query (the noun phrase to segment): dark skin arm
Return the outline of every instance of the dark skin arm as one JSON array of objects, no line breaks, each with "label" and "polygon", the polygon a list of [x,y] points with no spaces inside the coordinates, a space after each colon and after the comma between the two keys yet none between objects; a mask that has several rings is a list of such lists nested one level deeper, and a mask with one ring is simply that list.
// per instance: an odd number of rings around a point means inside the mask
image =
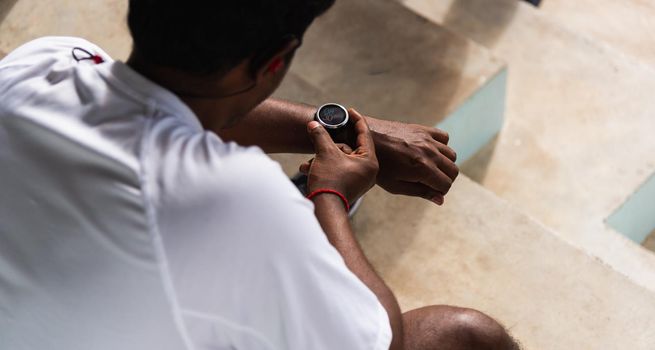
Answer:
[{"label": "dark skin arm", "polygon": [[[308,168],[308,188],[310,192],[320,189],[331,189],[343,194],[351,203],[362,195],[374,185],[379,168],[369,128],[364,118],[355,111],[350,110],[357,134],[357,144],[355,150],[341,149],[333,143],[326,131],[315,122],[308,123],[307,128],[316,150],[316,156]],[[344,204],[339,196],[325,192],[312,198],[315,204],[315,214],[329,241],[342,256],[347,266],[376,296],[387,312],[393,335],[391,349],[401,349],[403,342],[402,314],[395,296],[369,263],[353,233]]]},{"label": "dark skin arm", "polygon": [[316,216],[330,242],[337,250],[343,258],[347,266],[376,296],[388,313],[393,335],[393,339],[390,349],[400,349],[403,342],[402,314],[395,297],[389,288],[377,274],[366,258],[352,231],[348,217],[340,198],[333,195],[321,195],[314,198]]},{"label": "dark skin arm", "polygon": [[[364,117],[369,125],[379,161],[380,169],[375,182],[390,193],[421,197],[441,205],[459,171],[455,163],[456,153],[448,145],[448,134],[438,129],[419,125],[388,121],[369,117]],[[256,145],[270,153],[313,153],[312,145],[305,131],[306,126],[313,116],[316,107],[273,99],[268,99],[255,108],[237,126],[227,129],[215,130],[223,139],[236,141],[243,145]]]},{"label": "dark skin arm", "polygon": [[312,106],[300,104],[269,98],[260,104],[235,126],[227,129],[215,130],[223,139],[234,141],[246,146],[256,145],[268,153],[313,153],[314,149],[306,131],[306,125],[312,118],[315,110]]}]

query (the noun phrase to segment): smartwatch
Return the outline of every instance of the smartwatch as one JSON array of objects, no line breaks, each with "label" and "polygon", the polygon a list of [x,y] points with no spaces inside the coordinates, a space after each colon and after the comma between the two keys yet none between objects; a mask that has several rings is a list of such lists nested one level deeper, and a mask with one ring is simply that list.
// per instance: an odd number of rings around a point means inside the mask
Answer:
[{"label": "smartwatch", "polygon": [[328,103],[319,107],[315,113],[314,119],[325,128],[335,143],[345,143],[351,145],[351,136],[352,132],[350,131],[349,114],[346,108],[339,104],[335,103]]}]

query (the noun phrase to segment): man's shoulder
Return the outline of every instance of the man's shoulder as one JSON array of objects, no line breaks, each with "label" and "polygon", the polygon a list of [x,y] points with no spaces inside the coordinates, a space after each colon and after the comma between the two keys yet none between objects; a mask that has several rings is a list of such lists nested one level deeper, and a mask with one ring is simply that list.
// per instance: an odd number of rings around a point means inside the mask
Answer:
[{"label": "man's shoulder", "polygon": [[32,40],[20,46],[12,51],[4,58],[0,62],[0,67],[4,68],[13,65],[33,65],[45,59],[55,60],[62,55],[68,55],[72,57],[72,50],[77,47],[100,55],[109,60],[109,56],[98,46],[84,39],[76,37],[56,36],[47,36]]},{"label": "man's shoulder", "polygon": [[214,132],[205,130],[198,126],[174,114],[163,111],[154,115],[144,136],[147,147],[145,155],[147,159],[157,158],[164,165],[176,164],[175,170],[181,172],[192,170],[198,173],[208,172],[213,176],[215,172],[229,168],[254,167],[270,165],[274,162],[258,147],[245,147],[233,142],[225,142]]},{"label": "man's shoulder", "polygon": [[[281,252],[307,245],[323,244],[324,237],[318,234],[308,234],[306,228],[310,224],[317,232],[321,232],[312,215],[313,207],[301,194],[284,173],[278,163],[272,160],[258,147],[243,147],[231,142],[224,142],[213,132],[202,132],[179,136],[165,147],[156,151],[163,156],[156,166],[149,166],[150,172],[146,186],[147,196],[152,204],[163,236],[174,246],[189,243],[181,238],[186,236],[182,233],[191,231],[199,242],[223,239],[228,246],[233,238],[258,240],[262,245],[248,248],[249,255],[276,247],[276,251]],[[222,232],[219,238],[217,232]]]},{"label": "man's shoulder", "polygon": [[210,202],[229,199],[233,204],[237,197],[242,199],[238,202],[249,201],[249,197],[257,197],[262,200],[294,188],[278,163],[269,158],[259,147],[245,147],[232,142],[224,142],[214,132],[199,130],[171,116],[168,121],[159,121],[152,129],[157,129],[149,135],[143,159],[146,169],[150,174],[151,193],[158,196],[177,196],[182,190],[186,197],[190,196]]}]

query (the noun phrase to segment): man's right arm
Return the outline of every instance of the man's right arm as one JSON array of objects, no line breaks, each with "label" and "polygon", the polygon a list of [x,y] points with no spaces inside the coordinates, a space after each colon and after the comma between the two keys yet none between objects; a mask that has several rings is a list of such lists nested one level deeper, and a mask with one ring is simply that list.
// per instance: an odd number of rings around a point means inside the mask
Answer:
[{"label": "man's right arm", "polygon": [[342,256],[347,266],[377,297],[386,310],[389,318],[393,335],[390,350],[402,349],[403,339],[402,316],[398,303],[392,292],[371,266],[354,236],[349,222],[348,215],[340,198],[334,195],[326,194],[315,197],[315,214],[329,241]]},{"label": "man's right arm", "polygon": [[[379,167],[370,130],[363,116],[353,110],[349,110],[353,123],[353,128],[357,135],[356,149],[345,151],[336,146],[325,129],[315,121],[308,123],[308,132],[316,150],[316,156],[308,166],[303,166],[301,170],[308,174],[308,192],[326,189],[336,191],[341,194],[349,201],[354,201],[373,186]],[[398,304],[392,292],[374,270],[361,249],[351,229],[346,208],[340,197],[334,194],[315,192],[319,194],[312,197],[315,204],[315,215],[330,242],[343,258],[348,268],[374,293],[387,312],[392,332],[391,349],[402,349],[403,343],[402,315]]]}]

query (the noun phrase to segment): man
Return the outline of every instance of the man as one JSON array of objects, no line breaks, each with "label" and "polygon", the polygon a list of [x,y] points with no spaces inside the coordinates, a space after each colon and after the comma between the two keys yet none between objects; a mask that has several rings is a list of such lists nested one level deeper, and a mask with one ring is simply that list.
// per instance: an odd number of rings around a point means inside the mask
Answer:
[{"label": "man", "polygon": [[[354,149],[333,144],[324,128],[311,121],[313,108],[267,99],[282,80],[309,24],[331,6],[333,0],[217,1],[131,0],[128,21],[135,47],[127,64],[111,60],[99,47],[77,38],[43,38],[22,46],[0,62],[0,310],[0,349],[512,349],[513,341],[496,321],[477,311],[444,306],[433,306],[401,313],[394,296],[367,261],[354,238],[347,216],[347,207],[376,183],[394,193],[423,197],[441,205],[457,173],[454,151],[447,147],[447,135],[439,130],[366,118],[350,109],[357,138]],[[277,165],[261,151],[317,152],[313,162],[300,166],[307,175],[311,201],[301,197]]]}]

